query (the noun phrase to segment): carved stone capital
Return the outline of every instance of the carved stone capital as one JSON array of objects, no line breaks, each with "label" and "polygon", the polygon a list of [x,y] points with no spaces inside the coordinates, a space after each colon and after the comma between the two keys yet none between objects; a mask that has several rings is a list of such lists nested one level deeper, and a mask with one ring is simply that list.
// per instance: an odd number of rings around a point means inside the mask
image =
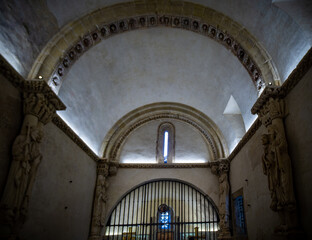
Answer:
[{"label": "carved stone capital", "polygon": [[230,168],[230,161],[227,159],[219,159],[219,160],[211,162],[211,169],[212,173],[218,176],[222,175],[224,173],[228,173]]},{"label": "carved stone capital", "polygon": [[285,105],[283,98],[285,94],[281,87],[267,87],[263,92],[254,105],[250,111],[254,114],[258,114],[259,118],[263,125],[267,126],[271,125],[273,120],[277,118],[284,118],[286,114],[286,110]]},{"label": "carved stone capital", "polygon": [[97,175],[104,175],[102,176],[107,177],[109,174],[109,164],[107,160],[107,159],[102,158],[98,160],[97,165]]},{"label": "carved stone capital", "polygon": [[23,107],[25,115],[32,115],[37,117],[39,121],[45,124],[52,120],[56,110],[65,110],[65,106],[62,102],[49,87],[46,82],[37,80],[26,80],[28,81],[23,81],[21,85],[21,89],[23,92],[24,105]]},{"label": "carved stone capital", "polygon": [[109,176],[115,176],[117,173],[119,166],[119,162],[115,161],[109,161]]}]

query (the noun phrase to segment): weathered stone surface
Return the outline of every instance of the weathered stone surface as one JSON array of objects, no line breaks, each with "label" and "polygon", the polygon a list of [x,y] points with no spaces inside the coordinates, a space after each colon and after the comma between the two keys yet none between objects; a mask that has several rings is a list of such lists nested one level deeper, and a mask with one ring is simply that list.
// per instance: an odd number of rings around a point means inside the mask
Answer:
[{"label": "weathered stone surface", "polygon": [[37,56],[48,41],[58,30],[58,25],[56,19],[49,9],[45,0],[40,0],[36,1],[30,0],[25,1],[5,0],[1,2],[0,11],[0,44],[1,48],[0,52],[20,74],[26,77],[31,68],[31,67]]}]

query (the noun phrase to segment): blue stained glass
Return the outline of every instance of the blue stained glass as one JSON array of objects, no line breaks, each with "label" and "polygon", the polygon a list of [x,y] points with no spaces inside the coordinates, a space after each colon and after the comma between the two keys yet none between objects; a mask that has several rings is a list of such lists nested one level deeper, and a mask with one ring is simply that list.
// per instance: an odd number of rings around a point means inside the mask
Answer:
[{"label": "blue stained glass", "polygon": [[165,213],[161,213],[160,216],[161,229],[169,229],[170,217],[170,216],[169,212],[163,212]]},{"label": "blue stained glass", "polygon": [[244,212],[243,201],[243,197],[240,195],[234,199],[235,217],[236,233],[242,235],[242,234],[246,234],[246,228]]}]

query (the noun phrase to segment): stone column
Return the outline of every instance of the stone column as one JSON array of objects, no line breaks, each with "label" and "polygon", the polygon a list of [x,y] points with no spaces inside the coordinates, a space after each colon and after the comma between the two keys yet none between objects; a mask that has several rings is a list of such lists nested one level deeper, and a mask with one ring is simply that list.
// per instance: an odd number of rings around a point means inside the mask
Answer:
[{"label": "stone column", "polygon": [[16,138],[12,147],[12,154],[13,158],[11,164],[7,180],[1,200],[0,204],[1,214],[4,220],[4,223],[10,226],[13,235],[17,235],[18,230],[25,221],[27,216],[28,208],[34,182],[39,165],[42,160],[42,156],[39,150],[39,146],[43,136],[43,126],[51,120],[57,110],[61,110],[65,109],[65,106],[50,89],[46,83],[42,81],[31,80],[22,82],[21,87],[23,94],[23,107],[24,117],[20,133]]},{"label": "stone column", "polygon": [[109,185],[108,181],[108,177],[116,174],[118,165],[113,162],[108,162],[107,159],[99,159],[97,163],[97,177],[94,198],[93,207],[90,232],[89,240],[97,240],[101,239],[101,232],[105,224],[106,210],[106,203],[108,199],[107,193],[107,189]]},{"label": "stone column", "polygon": [[219,207],[220,225],[220,229],[218,233],[218,239],[231,239],[230,226],[229,218],[230,214],[230,192],[229,175],[228,177],[230,164],[227,159],[221,159],[217,161],[212,163],[211,169],[212,173],[218,176],[219,180]]},{"label": "stone column", "polygon": [[252,114],[258,114],[261,123],[267,128],[267,134],[262,134],[262,142],[264,149],[264,153],[262,158],[263,172],[268,178],[268,185],[271,196],[271,201],[270,208],[279,214],[281,222],[281,224],[275,227],[275,233],[281,234],[287,236],[297,232],[298,228],[296,202],[294,193],[291,160],[289,155],[283,120],[286,115],[285,103],[279,88],[274,87],[270,87],[265,89],[260,97],[252,108]]}]

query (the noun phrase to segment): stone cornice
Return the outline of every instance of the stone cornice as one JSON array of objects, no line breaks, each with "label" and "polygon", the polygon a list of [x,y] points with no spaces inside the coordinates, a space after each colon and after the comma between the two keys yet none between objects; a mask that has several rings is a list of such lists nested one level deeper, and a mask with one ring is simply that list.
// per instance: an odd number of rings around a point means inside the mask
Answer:
[{"label": "stone cornice", "polygon": [[57,115],[56,114],[52,120],[53,123],[60,129],[75,143],[89,156],[96,162],[100,160],[100,159],[86,144],[68,125]]},{"label": "stone cornice", "polygon": [[48,101],[48,102],[52,104],[56,111],[57,110],[65,110],[66,108],[65,104],[60,100],[56,94],[55,94],[44,80],[26,80],[13,69],[13,67],[4,59],[2,55],[0,57],[0,74],[2,74],[8,81],[12,83],[12,85],[24,93],[38,93],[43,94]]},{"label": "stone cornice", "polygon": [[15,70],[5,59],[1,54],[0,56],[0,74],[4,76],[8,81],[12,83],[13,86],[19,89],[21,84],[24,80],[24,78],[20,75]]},{"label": "stone cornice", "polygon": [[283,96],[283,92],[281,87],[266,87],[251,109],[251,113],[253,114],[257,114],[268,101],[271,98],[282,98]]},{"label": "stone cornice", "polygon": [[309,50],[289,76],[282,86],[282,90],[283,96],[287,96],[291,91],[304,76],[309,70],[312,66],[312,48],[309,49]]},{"label": "stone cornice", "polygon": [[228,160],[231,161],[234,159],[234,158],[240,151],[251,138],[257,131],[260,127],[261,125],[261,121],[257,118],[255,122],[253,124],[245,134],[241,140],[228,157]]},{"label": "stone cornice", "polygon": [[163,164],[132,164],[120,163],[119,166],[119,168],[209,168],[211,167],[211,163],[207,163],[203,164],[199,163],[198,164],[194,163],[181,163]]},{"label": "stone cornice", "polygon": [[269,86],[264,89],[262,93],[253,106],[251,110],[252,114],[257,114],[267,102],[270,98],[281,98],[279,99],[285,98],[298,83],[304,76],[312,66],[312,48],[310,48],[310,49],[298,65],[293,71],[285,82],[281,87]]}]

